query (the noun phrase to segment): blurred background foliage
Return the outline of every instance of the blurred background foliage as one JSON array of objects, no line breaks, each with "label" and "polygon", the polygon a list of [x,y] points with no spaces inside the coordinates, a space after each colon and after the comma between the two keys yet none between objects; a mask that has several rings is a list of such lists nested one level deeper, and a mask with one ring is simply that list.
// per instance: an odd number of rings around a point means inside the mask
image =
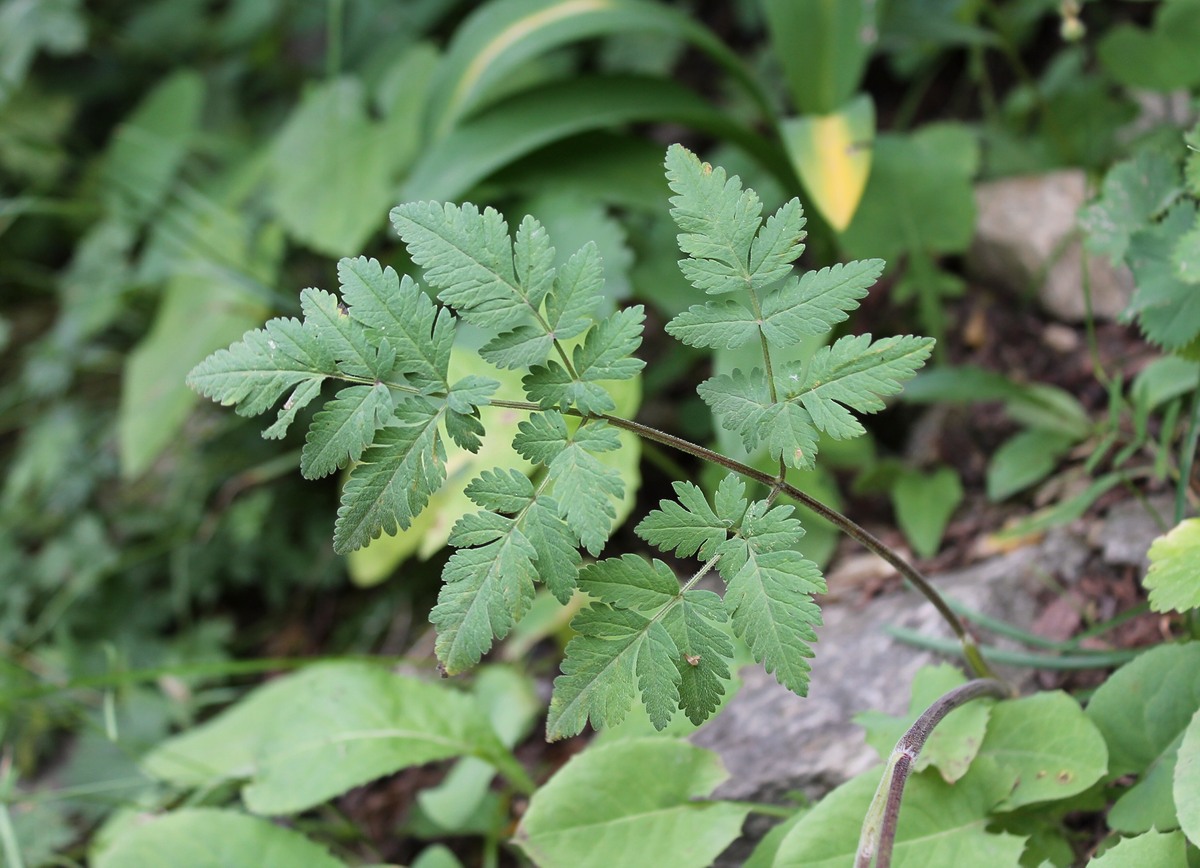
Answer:
[{"label": "blurred background foliage", "polygon": [[[1155,231],[1172,201],[1169,232],[1195,245],[1196,159],[1182,172],[1179,127],[1193,111],[1185,91],[1200,86],[1200,2],[1073,3],[1044,0],[890,0],[886,2],[454,0],[149,0],[5,0],[0,3],[0,640],[0,713],[6,786],[53,772],[65,795],[27,803],[14,817],[28,864],[74,846],[112,809],[162,795],[135,760],[170,731],[230,698],[237,677],[311,654],[404,653],[424,641],[445,536],[468,502],[446,491],[410,533],[381,541],[345,562],[329,546],[338,485],[302,482],[296,436],[274,444],[231,413],[198,404],[183,378],[199,360],[271,316],[297,314],[299,287],[333,285],[336,257],[367,253],[405,273],[413,268],[385,226],[389,206],[410,199],[470,200],[539,217],[562,252],[594,239],[604,256],[609,304],[643,301],[660,323],[693,302],[678,269],[661,168],[664,145],[682,139],[743,176],[771,208],[798,194],[808,209],[811,268],[849,257],[889,259],[875,326],[944,335],[949,301],[968,290],[957,265],[974,236],[976,181],[1074,165],[1098,181],[1115,160],[1149,152],[1126,173],[1128,185],[1150,176],[1161,190],[1116,240],[1104,234],[1093,250],[1119,259],[1139,228]],[[823,445],[826,465],[801,482],[836,505],[838,468],[861,470],[891,496],[913,548],[932,555],[963,488],[955,471],[897,465],[885,438],[846,450]],[[649,371],[621,396],[621,412],[759,463],[713,424],[691,388],[701,376],[740,364],[735,351],[706,352],[648,340]],[[673,457],[649,448],[616,452],[632,505],[644,467],[688,477]],[[1193,357],[1182,351],[1169,375],[1146,386],[1160,407],[1195,392]],[[1059,457],[1093,431],[1072,404],[1058,414],[1070,428],[1025,448]],[[500,442],[452,467],[451,479],[521,459]],[[1133,124],[1148,98],[1185,92],[1182,107],[1152,123]],[[1027,408],[1055,404],[991,379],[986,395]],[[953,400],[976,387],[961,379],[926,386],[924,401]],[[834,538],[811,519],[808,556],[828,559]],[[1166,349],[1193,350],[1200,314],[1187,308],[1183,330]],[[469,332],[453,361],[462,376],[480,366]],[[544,617],[516,641],[561,633],[564,617]],[[1195,260],[1188,260],[1175,292],[1195,287]],[[1005,497],[1028,484],[1001,477],[995,486]],[[1121,209],[1121,177],[1104,194]],[[516,426],[498,414],[488,429]]]}]

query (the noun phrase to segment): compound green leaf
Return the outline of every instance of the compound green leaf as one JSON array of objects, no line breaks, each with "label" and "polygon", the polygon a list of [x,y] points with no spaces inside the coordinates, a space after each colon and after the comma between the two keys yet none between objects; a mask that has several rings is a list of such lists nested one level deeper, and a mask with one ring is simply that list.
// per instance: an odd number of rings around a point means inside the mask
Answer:
[{"label": "compound green leaf", "polygon": [[311,323],[322,346],[333,355],[341,372],[352,377],[371,379],[380,379],[389,372],[394,359],[381,357],[382,353],[372,346],[362,326],[351,317],[348,308],[333,294],[320,289],[310,288],[302,291],[300,297],[306,325]]},{"label": "compound green leaf", "polygon": [[383,666],[347,662],[314,665],[298,673],[269,682],[212,720],[160,744],[142,763],[147,772],[160,779],[183,787],[210,787],[232,780],[249,779],[242,796],[249,810],[264,815],[294,814],[314,807],[346,790],[407,767],[466,754],[502,765],[512,762],[478,705],[468,696],[444,686],[394,674]]},{"label": "compound green leaf", "polygon": [[689,258],[679,261],[680,270],[696,288],[711,294],[764,288],[790,273],[790,263],[802,253],[805,219],[798,201],[788,202],[765,227],[760,222],[762,202],[753,190],[743,189],[739,177],[728,177],[724,169],[703,163],[691,152],[679,145],[668,148],[666,162],[668,183],[676,195],[671,198],[671,215],[682,232],[678,237],[680,248]]},{"label": "compound green leaf", "polygon": [[1183,612],[1200,606],[1200,519],[1192,518],[1183,521],[1170,531],[1154,541],[1149,550],[1150,566],[1144,579],[1144,585],[1149,591],[1149,601],[1152,609],[1159,612],[1177,611]]},{"label": "compound green leaf", "polygon": [[848,311],[855,309],[882,272],[885,263],[878,258],[839,264],[816,271],[808,271],[797,281],[789,281],[763,301],[763,333],[768,340],[779,346],[791,346],[806,336],[824,335],[837,324],[847,319]]},{"label": "compound green leaf", "polygon": [[[801,696],[806,695],[810,668],[807,660],[813,656],[811,645],[817,638],[813,628],[821,623],[820,610],[810,595],[827,590],[819,568],[793,550],[760,551],[753,538],[744,541],[734,540],[722,547],[723,555],[719,565],[727,582],[725,605],[730,615],[735,633],[747,643],[755,659],[784,686]],[[727,557],[731,566],[723,565]]]},{"label": "compound green leaf", "polygon": [[632,357],[632,353],[641,345],[644,309],[640,304],[615,313],[588,331],[582,345],[576,347],[573,353],[574,375],[556,361],[533,367],[522,381],[530,398],[545,407],[576,408],[585,413],[611,413],[616,406],[612,398],[598,382],[633,378],[644,368],[646,362]]},{"label": "compound green leaf", "polygon": [[464,320],[497,330],[502,330],[525,324],[539,325],[541,303],[550,286],[539,278],[531,287],[521,283],[521,276],[544,275],[545,269],[552,269],[553,251],[530,219],[521,245],[525,251],[525,273],[519,276],[514,260],[514,250],[505,219],[490,206],[481,212],[475,205],[429,202],[410,202],[391,209],[391,220],[416,263],[424,268],[426,281],[439,290],[439,299],[456,309]]},{"label": "compound green leaf", "polygon": [[908,336],[888,337],[873,342],[869,334],[842,337],[831,346],[820,348],[802,369],[788,368],[780,377],[787,400],[800,402],[811,416],[816,427],[839,440],[863,433],[862,425],[851,416],[846,408],[862,413],[875,412],[884,408],[882,397],[899,392],[903,381],[911,378],[928,357],[934,344],[933,339]]},{"label": "compound green leaf", "polygon": [[365,546],[382,532],[391,533],[409,526],[445,480],[446,453],[436,426],[443,412],[432,400],[413,396],[396,409],[394,422],[379,431],[373,444],[362,456],[362,460],[353,470],[344,488],[335,526],[334,549],[341,554]]},{"label": "compound green leaf", "polygon": [[701,560],[707,560],[715,554],[718,545],[726,540],[733,523],[718,517],[709,505],[701,489],[689,482],[677,481],[672,484],[679,501],[660,500],[659,508],[650,512],[635,528],[635,532],[643,539],[663,551],[674,550],[677,556],[689,557],[698,553]]},{"label": "compound green leaf", "polygon": [[741,304],[732,300],[724,299],[692,306],[672,319],[666,326],[666,331],[674,337],[689,346],[714,348],[719,347],[733,348],[743,345],[756,338],[759,332],[759,319]]},{"label": "compound green leaf", "polygon": [[489,378],[476,376],[469,376],[456,381],[450,388],[446,396],[447,408],[445,423],[447,433],[458,446],[472,453],[477,452],[481,445],[481,438],[485,432],[480,417],[479,408],[489,405],[492,394],[501,386],[498,382]]},{"label": "compound green leaf", "polygon": [[565,418],[555,410],[549,410],[542,413],[534,413],[518,424],[518,433],[513,442],[514,447],[521,456],[536,464],[549,465],[553,459],[563,451],[571,441]]},{"label": "compound green leaf", "polygon": [[701,383],[697,390],[700,396],[711,409],[724,428],[738,432],[741,436],[747,450],[751,452],[756,448],[763,433],[762,421],[765,414],[772,405],[769,391],[763,372],[755,368],[748,373],[740,369],[734,369],[732,374],[721,374],[710,378]]},{"label": "compound green leaf", "polygon": [[333,857],[328,850],[295,831],[275,824],[267,820],[233,811],[210,808],[185,808],[151,818],[141,816],[118,831],[112,840],[95,853],[91,863],[98,868],[156,868],[163,865],[169,852],[170,864],[179,868],[258,868],[265,865],[302,865],[314,868],[345,868],[345,863]]},{"label": "compound green leaf", "polygon": [[636,555],[628,554],[619,557],[598,561],[584,568],[579,575],[579,588],[599,600],[615,607],[650,612],[659,609],[680,595],[680,585],[675,575],[665,563],[656,559],[652,563]]},{"label": "compound green leaf", "polygon": [[[577,634],[568,645],[559,676],[555,680],[547,724],[547,737],[552,740],[571,736],[580,732],[589,720],[596,729],[614,726],[625,718],[638,693],[639,659],[643,654],[656,658],[642,666],[660,676],[669,671],[673,676],[672,687],[677,691],[678,673],[674,666],[670,644],[650,638],[651,628],[663,626],[635,611],[596,604],[580,612],[570,624]],[[648,678],[643,685],[643,691],[656,685],[661,689],[662,683]],[[667,723],[661,716],[652,721],[659,730]],[[676,691],[672,703],[679,701]]]},{"label": "compound green leaf", "polygon": [[666,612],[662,622],[674,641],[677,651],[674,661],[679,677],[679,706],[696,726],[701,724],[720,706],[724,692],[724,683],[731,678],[728,663],[735,655],[724,626],[729,618],[719,595],[709,591],[692,589],[684,592],[680,601]]},{"label": "compound green leaf", "polygon": [[393,417],[395,409],[390,390],[383,384],[372,386],[361,385],[344,388],[317,413],[309,429],[301,456],[301,472],[306,479],[318,479],[360,458],[363,452],[373,441],[376,431]]},{"label": "compound green leaf", "polygon": [[533,485],[527,476],[513,468],[507,470],[495,469],[484,471],[466,486],[465,493],[471,500],[484,509],[505,513],[516,513],[527,507],[534,497]]},{"label": "compound green leaf", "polygon": [[560,603],[565,606],[571,599],[576,588],[581,557],[577,548],[578,540],[561,517],[562,510],[555,499],[542,495],[529,511],[525,523],[525,533],[537,552],[535,566],[538,576]]},{"label": "compound green leaf", "polygon": [[549,479],[564,518],[583,546],[594,556],[600,552],[611,531],[616,515],[613,499],[620,500],[624,495],[624,484],[618,471],[604,465],[592,453],[600,450],[586,440],[577,438],[551,461],[549,468]]},{"label": "compound green leaf", "polygon": [[377,341],[385,339],[396,352],[394,372],[405,374],[419,387],[445,386],[454,334],[453,321],[448,312],[436,310],[432,301],[408,275],[399,278],[392,267],[383,268],[377,260],[359,257],[339,260],[338,272],[343,298],[355,320],[365,326],[368,334]]},{"label": "compound green leaf", "polygon": [[303,325],[297,319],[282,319],[269,320],[263,327],[246,333],[242,340],[214,353],[192,369],[187,379],[187,384],[205,396],[226,406],[237,405],[238,414],[252,416],[266,412],[288,389],[310,380],[321,381],[338,373],[334,361],[319,339],[315,328]]},{"label": "compound green leaf", "polygon": [[766,443],[768,454],[774,459],[783,461],[787,466],[802,469],[811,469],[814,464],[818,446],[818,433],[810,413],[803,407],[795,403],[781,402],[769,406],[755,422],[766,430]]},{"label": "compound green leaf", "polygon": [[660,865],[675,868],[705,868],[738,836],[749,808],[741,804],[708,800],[711,791],[727,776],[717,755],[677,739],[650,738],[621,740],[594,747],[575,756],[535,794],[516,833],[516,842],[529,858],[544,868],[607,868],[611,866]]},{"label": "compound green leaf", "polygon": [[534,581],[537,575],[533,562],[538,555],[537,550],[514,522],[501,539],[477,548],[460,548],[451,556],[443,572],[443,585],[436,605],[430,613],[430,620],[437,629],[436,653],[447,675],[457,674],[475,665],[490,648],[495,638],[504,638],[530,607],[535,594]]},{"label": "compound green leaf", "polygon": [[604,286],[604,268],[596,243],[589,241],[558,269],[553,290],[546,300],[546,316],[550,330],[558,340],[569,339],[583,333],[590,325]]}]

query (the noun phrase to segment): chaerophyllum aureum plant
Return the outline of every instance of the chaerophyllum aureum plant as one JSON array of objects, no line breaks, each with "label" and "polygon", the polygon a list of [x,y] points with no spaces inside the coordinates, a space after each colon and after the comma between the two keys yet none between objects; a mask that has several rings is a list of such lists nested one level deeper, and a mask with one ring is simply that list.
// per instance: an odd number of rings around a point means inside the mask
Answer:
[{"label": "chaerophyllum aureum plant", "polygon": [[[800,364],[776,362],[782,351],[806,337],[824,335],[848,316],[882,272],[883,261],[870,259],[797,274],[793,265],[804,250],[805,216],[795,198],[764,221],[756,193],[676,144],[665,157],[684,274],[698,292],[698,302],[665,326],[674,338],[695,347],[759,346],[762,364],[705,380],[698,389],[719,424],[738,433],[749,451],[764,443],[779,469],[771,475],[666,433],[617,416],[607,384],[639,375],[644,315],[641,305],[597,316],[603,280],[598,249],[589,243],[560,265],[544,227],[527,215],[512,236],[500,213],[468,204],[410,203],[393,208],[391,220],[440,305],[411,278],[366,257],[340,261],[340,294],[309,288],[301,293],[303,319],[277,318],[196,366],[188,379],[193,388],[249,417],[283,404],[264,437],[282,437],[303,406],[325,397],[309,428],[301,459],[302,475],[316,480],[350,465],[333,534],[335,551],[346,553],[410,524],[446,480],[449,449],[478,450],[486,435],[478,408],[491,405],[527,412],[512,445],[536,468],[530,476],[512,469],[485,470],[465,486],[478,510],[455,524],[438,602],[432,612],[438,660],[448,675],[469,669],[528,612],[539,581],[564,605],[580,589],[593,600],[571,622],[574,632],[553,691],[547,729],[550,739],[619,723],[639,696],[656,728],[665,728],[678,709],[698,724],[717,709],[733,654],[726,623],[782,685],[804,696],[824,583],[820,569],[797,550],[804,529],[781,493],[808,504],[889,560],[931,597],[962,638],[968,659],[981,675],[987,668],[962,627],[915,571],[863,530],[788,483],[788,470],[813,467],[821,434],[841,440],[865,433],[854,413],[875,413],[928,358],[934,341],[923,337],[842,336]],[[612,530],[623,481],[597,457],[619,448],[619,428],[729,468],[711,500],[691,481],[675,482],[676,501],[664,501],[635,527],[649,545],[701,563],[683,582],[665,562],[630,553],[598,560]],[[492,335],[478,353],[496,368],[523,371],[524,395],[501,395],[499,381],[475,375],[451,382],[447,367],[460,320]],[[697,585],[714,570],[724,582],[724,596]],[[768,486],[762,499],[748,498],[746,479]]]}]

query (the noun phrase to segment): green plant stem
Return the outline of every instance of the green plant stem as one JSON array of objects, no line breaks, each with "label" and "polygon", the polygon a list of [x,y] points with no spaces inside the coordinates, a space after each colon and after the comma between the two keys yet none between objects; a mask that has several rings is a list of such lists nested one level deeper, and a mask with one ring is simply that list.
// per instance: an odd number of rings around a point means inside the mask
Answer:
[{"label": "green plant stem", "polygon": [[1186,512],[1187,494],[1190,485],[1196,450],[1200,441],[1200,382],[1192,395],[1191,411],[1180,460],[1180,477],[1177,484],[1174,511],[1174,524],[1179,524],[1183,519]]},{"label": "green plant stem", "polygon": [[[1052,670],[1077,670],[1110,668],[1126,663],[1138,656],[1144,649],[1137,649],[1089,652],[1082,650],[1072,655],[1054,655],[1020,651],[1012,651],[988,647],[987,654],[990,659],[1000,664],[1030,668]],[[953,640],[926,636],[915,631],[893,626],[884,628],[888,633],[900,641],[914,646],[944,653],[953,653],[960,645]]]},{"label": "green plant stem", "polygon": [[874,858],[877,868],[890,868],[901,802],[905,785],[913,764],[935,727],[947,714],[970,701],[987,696],[1003,699],[1009,695],[1005,685],[995,679],[977,679],[953,689],[934,702],[917,720],[897,743],[886,765],[883,776],[864,821],[854,868],[868,868]]},{"label": "green plant stem", "polygon": [[[926,578],[900,555],[865,529],[844,515],[777,476],[773,476],[741,462],[689,441],[631,420],[606,414],[594,415],[568,409],[567,414],[584,418],[600,418],[616,427],[633,432],[646,439],[718,465],[787,495],[801,503],[837,527],[844,533],[886,561],[931,602],[959,640],[967,663],[975,674],[982,677],[994,677],[977,644],[960,619]],[[541,406],[530,402],[493,400],[493,406],[534,412],[544,410]]]},{"label": "green plant stem", "polygon": [[325,57],[327,78],[332,79],[340,73],[343,36],[344,10],[344,0],[327,0],[326,53]]},{"label": "green plant stem", "polygon": [[0,760],[0,851],[4,856],[4,863],[12,868],[21,868],[25,866],[8,807],[13,795],[15,777],[11,753],[7,748]]}]

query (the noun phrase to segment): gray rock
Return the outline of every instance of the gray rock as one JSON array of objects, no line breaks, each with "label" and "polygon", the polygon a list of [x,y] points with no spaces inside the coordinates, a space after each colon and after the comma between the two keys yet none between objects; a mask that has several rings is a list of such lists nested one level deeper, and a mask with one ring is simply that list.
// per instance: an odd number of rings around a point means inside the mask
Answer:
[{"label": "gray rock", "polygon": [[1170,529],[1174,506],[1171,497],[1156,497],[1145,503],[1135,500],[1123,501],[1110,508],[1103,524],[1097,526],[1099,539],[1092,540],[1102,551],[1104,562],[1119,566],[1136,566],[1144,570],[1148,565],[1147,551],[1155,538]]},{"label": "gray rock", "polygon": [[[1043,175],[1009,178],[980,184],[975,188],[978,213],[976,236],[968,256],[968,268],[973,278],[1024,295],[1034,293],[1043,307],[1056,318],[1068,322],[1082,321],[1086,315],[1083,278],[1084,259],[1075,216],[1088,197],[1086,177],[1081,170],[1063,170]],[[1094,311],[1098,318],[1112,320],[1127,307],[1133,291],[1133,277],[1125,267],[1114,269],[1105,257],[1086,257]]]}]

